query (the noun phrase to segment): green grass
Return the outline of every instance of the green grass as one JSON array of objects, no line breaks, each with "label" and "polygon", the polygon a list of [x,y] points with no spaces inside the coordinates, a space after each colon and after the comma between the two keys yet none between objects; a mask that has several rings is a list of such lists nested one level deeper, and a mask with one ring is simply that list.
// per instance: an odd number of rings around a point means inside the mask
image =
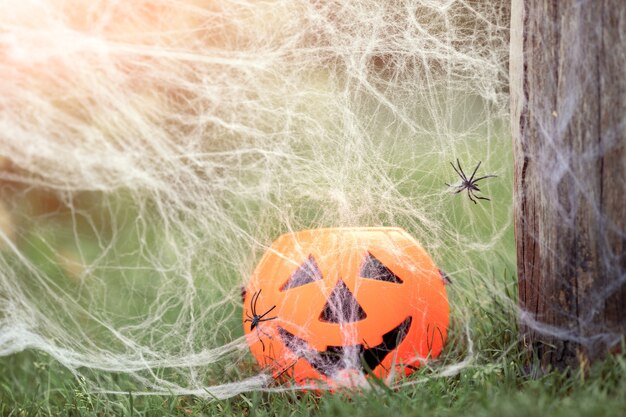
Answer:
[{"label": "green grass", "polygon": [[[197,416],[393,416],[455,416],[459,415],[492,416],[622,416],[626,410],[626,362],[624,356],[614,356],[592,367],[588,373],[576,372],[570,375],[551,373],[537,379],[528,378],[516,358],[503,358],[489,366],[468,367],[455,377],[431,378],[420,384],[394,391],[371,391],[363,393],[318,395],[313,393],[292,392],[286,393],[256,393],[242,394],[227,400],[211,400],[189,397],[160,396],[142,397],[129,395],[108,397],[88,393],[79,379],[75,379],[57,365],[37,354],[26,352],[1,360],[3,372],[0,378],[0,416],[62,415],[83,416],[97,415],[158,416],[162,415]],[[427,376],[424,370],[416,378]]]},{"label": "green grass", "polygon": [[[472,363],[455,375],[443,377],[437,376],[437,371],[457,362],[467,354],[468,346],[458,318],[440,362],[427,369],[422,369],[407,378],[413,385],[394,390],[382,389],[375,384],[370,391],[346,393],[318,393],[295,391],[272,393],[245,393],[226,400],[188,396],[140,396],[130,391],[125,395],[101,395],[90,392],[85,383],[46,355],[31,350],[0,359],[0,416],[56,415],[85,416],[99,415],[152,416],[170,415],[185,416],[428,416],[568,416],[622,416],[626,410],[626,358],[623,354],[611,356],[586,370],[575,370],[568,373],[552,372],[539,376],[518,342],[515,313],[508,302],[516,293],[514,276],[508,274],[503,279],[505,283],[503,297],[493,298],[488,302],[470,304],[470,332],[476,353]],[[133,386],[128,376],[103,374],[99,377],[105,378],[108,386],[124,391]],[[474,297],[470,292],[461,296]]]}]

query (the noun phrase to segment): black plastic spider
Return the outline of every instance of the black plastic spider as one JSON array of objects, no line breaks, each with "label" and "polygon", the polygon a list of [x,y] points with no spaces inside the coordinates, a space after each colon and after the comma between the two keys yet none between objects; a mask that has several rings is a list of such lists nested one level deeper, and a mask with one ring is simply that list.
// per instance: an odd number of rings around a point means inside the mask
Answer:
[{"label": "black plastic spider", "polygon": [[263,314],[259,315],[256,310],[258,299],[262,290],[257,291],[259,292],[254,293],[251,299],[250,304],[250,308],[252,313],[252,317],[246,309],[245,314],[247,318],[243,322],[251,322],[250,329],[251,331],[256,328],[258,337],[261,342],[262,346],[262,350],[265,351],[265,345],[259,333],[260,332],[267,336],[267,337],[271,339],[271,336],[262,330],[259,325],[262,322],[273,320],[277,318],[277,316],[265,318],[271,311],[275,309],[276,305],[273,306]]},{"label": "black plastic spider", "polygon": [[480,190],[476,184],[479,181],[487,178],[498,177],[495,175],[488,175],[477,178],[474,177],[478,169],[481,164],[480,160],[469,179],[468,179],[463,170],[458,159],[457,160],[458,170],[451,161],[450,163],[455,171],[460,177],[462,181],[460,185],[451,185],[445,182],[446,186],[458,188],[456,189],[455,194],[467,189],[468,193],[469,199],[476,204],[477,202],[475,199],[491,200],[489,198],[477,196],[472,193],[476,192],[480,192]]}]

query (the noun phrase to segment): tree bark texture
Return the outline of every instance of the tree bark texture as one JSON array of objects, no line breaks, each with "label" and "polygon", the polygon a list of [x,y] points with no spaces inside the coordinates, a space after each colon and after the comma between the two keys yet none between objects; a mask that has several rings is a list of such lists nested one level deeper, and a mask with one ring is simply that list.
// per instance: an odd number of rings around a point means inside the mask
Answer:
[{"label": "tree bark texture", "polygon": [[626,331],[626,0],[512,0],[510,80],[512,124],[515,160],[515,225],[522,339],[529,350],[539,358],[544,368],[554,367],[562,369],[593,360],[618,347]]}]

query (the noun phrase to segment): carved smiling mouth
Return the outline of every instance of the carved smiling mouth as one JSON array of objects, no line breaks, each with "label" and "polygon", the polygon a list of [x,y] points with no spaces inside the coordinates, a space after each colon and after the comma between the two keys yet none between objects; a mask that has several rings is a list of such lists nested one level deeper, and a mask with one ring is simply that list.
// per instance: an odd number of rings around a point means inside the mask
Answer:
[{"label": "carved smiling mouth", "polygon": [[326,376],[330,376],[337,371],[345,369],[357,369],[367,373],[373,371],[385,358],[388,354],[399,346],[405,338],[413,319],[409,316],[397,326],[382,336],[382,343],[373,347],[366,347],[362,344],[347,346],[328,346],[325,351],[316,351],[309,346],[306,341],[294,335],[281,327],[277,327],[279,334],[284,344],[296,355],[307,360],[315,370]]}]

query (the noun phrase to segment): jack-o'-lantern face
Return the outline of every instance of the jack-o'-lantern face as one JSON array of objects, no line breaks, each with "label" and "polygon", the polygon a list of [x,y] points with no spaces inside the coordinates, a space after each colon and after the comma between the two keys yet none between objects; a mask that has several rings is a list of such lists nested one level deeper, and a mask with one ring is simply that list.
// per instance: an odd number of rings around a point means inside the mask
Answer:
[{"label": "jack-o'-lantern face", "polygon": [[443,280],[437,267],[417,242],[399,228],[344,228],[311,230],[283,235],[277,239],[267,251],[253,274],[244,294],[244,330],[253,355],[263,367],[270,367],[276,376],[291,376],[298,383],[320,379],[330,384],[347,383],[369,372],[383,378],[396,371],[407,375],[425,359],[437,357],[441,351],[447,334],[449,307]]}]

